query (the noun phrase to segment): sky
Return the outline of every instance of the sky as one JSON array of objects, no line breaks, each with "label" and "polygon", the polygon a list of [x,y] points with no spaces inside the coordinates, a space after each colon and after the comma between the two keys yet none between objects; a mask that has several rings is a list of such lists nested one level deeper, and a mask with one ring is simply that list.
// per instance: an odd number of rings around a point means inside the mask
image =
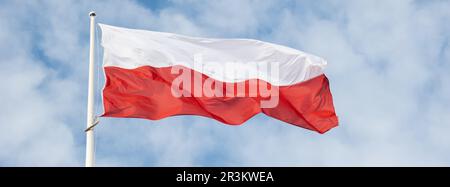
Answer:
[{"label": "sky", "polygon": [[[450,1],[440,0],[353,0],[295,1],[263,0],[225,0],[209,1],[185,0],[155,1],[120,0],[91,1],[87,0],[50,0],[28,1],[0,0],[0,127],[0,166],[84,166],[89,40],[89,12],[95,9],[97,22],[124,27],[169,32],[193,36],[223,38],[250,38],[288,46],[323,57],[329,62],[325,72],[329,78],[335,106],[340,122],[339,126],[322,135],[259,114],[240,126],[228,126],[214,120],[196,116],[178,116],[156,121],[135,119],[101,118],[95,129],[96,166],[450,166],[450,5]],[[100,63],[102,51],[97,40],[96,95],[96,113],[101,114],[100,92],[104,82]]]}]

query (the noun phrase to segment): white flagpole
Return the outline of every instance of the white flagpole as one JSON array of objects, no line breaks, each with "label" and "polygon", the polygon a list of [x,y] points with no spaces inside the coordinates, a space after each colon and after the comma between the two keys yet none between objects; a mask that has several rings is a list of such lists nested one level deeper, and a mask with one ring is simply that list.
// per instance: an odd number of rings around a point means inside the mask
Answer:
[{"label": "white flagpole", "polygon": [[95,17],[96,15],[94,11],[89,13],[90,19],[90,40],[89,63],[89,74],[88,93],[87,114],[87,118],[86,141],[86,154],[85,167],[93,167],[95,162],[94,147],[94,131],[93,127],[95,122],[94,109],[94,73],[95,65],[94,56],[95,24]]}]

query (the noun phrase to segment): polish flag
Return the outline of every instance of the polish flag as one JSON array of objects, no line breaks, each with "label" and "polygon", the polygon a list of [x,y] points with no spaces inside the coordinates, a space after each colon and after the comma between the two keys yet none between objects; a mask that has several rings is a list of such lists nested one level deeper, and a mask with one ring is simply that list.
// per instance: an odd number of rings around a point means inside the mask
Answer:
[{"label": "polish flag", "polygon": [[106,81],[103,91],[103,104],[104,110],[103,117],[142,118],[156,120],[177,115],[196,115],[211,118],[228,125],[238,125],[242,124],[256,114],[261,113],[290,124],[318,132],[323,133],[338,125],[338,120],[334,108],[328,80],[323,71],[327,63],[324,59],[298,50],[283,46],[251,39],[219,39],[190,37],[176,34],[123,28],[100,24],[102,32],[101,44],[104,49],[103,64]]}]

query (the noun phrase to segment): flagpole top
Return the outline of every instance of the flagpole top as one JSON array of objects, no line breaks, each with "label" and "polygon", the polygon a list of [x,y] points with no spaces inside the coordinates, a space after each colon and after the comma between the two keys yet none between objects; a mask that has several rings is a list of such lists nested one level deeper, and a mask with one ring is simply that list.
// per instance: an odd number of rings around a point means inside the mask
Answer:
[{"label": "flagpole top", "polygon": [[93,17],[97,16],[96,15],[95,11],[91,11],[89,14],[89,16]]}]

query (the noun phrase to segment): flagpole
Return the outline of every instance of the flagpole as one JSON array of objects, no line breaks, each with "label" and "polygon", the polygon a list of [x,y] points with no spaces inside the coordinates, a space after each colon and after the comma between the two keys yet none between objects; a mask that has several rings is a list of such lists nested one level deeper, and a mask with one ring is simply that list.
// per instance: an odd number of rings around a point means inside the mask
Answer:
[{"label": "flagpole", "polygon": [[94,11],[89,13],[90,19],[90,39],[89,62],[89,76],[88,91],[87,114],[87,119],[86,140],[86,152],[85,167],[93,167],[95,162],[94,147],[94,131],[93,127],[95,124],[94,108],[94,66],[95,68],[94,53],[95,27],[95,17],[96,15]]}]

